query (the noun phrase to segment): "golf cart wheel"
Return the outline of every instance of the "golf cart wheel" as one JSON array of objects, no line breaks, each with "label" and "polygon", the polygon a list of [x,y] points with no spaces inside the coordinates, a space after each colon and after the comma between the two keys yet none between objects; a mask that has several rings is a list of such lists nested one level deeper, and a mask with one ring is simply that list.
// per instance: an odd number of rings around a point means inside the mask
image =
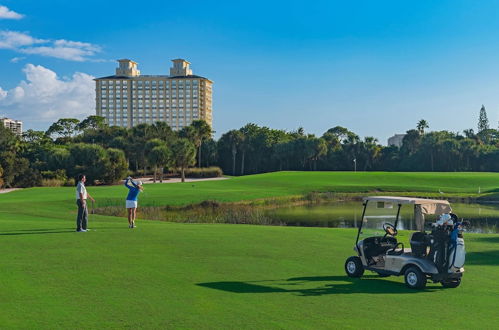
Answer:
[{"label": "golf cart wheel", "polygon": [[461,282],[461,280],[460,278],[458,279],[443,281],[441,283],[444,288],[455,288],[459,286]]},{"label": "golf cart wheel", "polygon": [[348,276],[351,277],[360,277],[363,275],[364,271],[364,267],[363,267],[361,259],[357,256],[352,256],[347,259],[345,263],[345,270]]},{"label": "golf cart wheel", "polygon": [[412,266],[414,267],[410,267],[404,272],[405,283],[409,288],[414,289],[421,289],[425,288],[427,280],[425,275],[418,267]]}]

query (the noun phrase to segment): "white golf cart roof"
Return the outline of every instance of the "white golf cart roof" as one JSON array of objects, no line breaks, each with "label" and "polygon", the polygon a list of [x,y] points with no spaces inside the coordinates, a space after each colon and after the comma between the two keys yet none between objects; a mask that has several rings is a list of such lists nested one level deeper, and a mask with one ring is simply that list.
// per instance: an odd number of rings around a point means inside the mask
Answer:
[{"label": "white golf cart roof", "polygon": [[452,211],[450,204],[447,200],[436,200],[420,198],[404,197],[378,196],[363,197],[363,201],[370,201],[390,203],[397,204],[406,204],[421,205],[423,214],[439,214],[448,213]]},{"label": "white golf cart roof", "polygon": [[425,219],[424,218],[424,214],[432,215],[430,214],[435,214],[439,215],[452,212],[452,209],[449,202],[446,200],[436,200],[420,198],[404,197],[380,196],[371,196],[362,198],[364,202],[371,202],[369,201],[389,203],[400,205],[407,204],[411,204],[415,206],[414,211],[415,220],[418,230],[422,230]]}]

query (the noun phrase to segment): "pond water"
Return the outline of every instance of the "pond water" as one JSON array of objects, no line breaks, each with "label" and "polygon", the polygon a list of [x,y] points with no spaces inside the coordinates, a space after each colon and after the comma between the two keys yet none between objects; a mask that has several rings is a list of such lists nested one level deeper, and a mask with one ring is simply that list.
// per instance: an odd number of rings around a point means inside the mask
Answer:
[{"label": "pond water", "polygon": [[[280,208],[266,211],[266,216],[291,226],[331,227],[342,228],[346,228],[357,227],[362,215],[362,202],[336,202],[334,203]],[[459,218],[469,221],[470,225],[467,231],[481,233],[499,233],[499,204],[477,204],[451,203],[453,211]],[[385,222],[394,223],[396,218],[397,208],[396,204],[392,209],[386,208],[379,208],[373,203],[366,209],[366,217],[370,227],[380,229]],[[413,207],[409,205],[404,205],[401,209],[398,229],[416,230],[413,218]],[[426,224],[436,221],[436,215],[426,215]]]}]

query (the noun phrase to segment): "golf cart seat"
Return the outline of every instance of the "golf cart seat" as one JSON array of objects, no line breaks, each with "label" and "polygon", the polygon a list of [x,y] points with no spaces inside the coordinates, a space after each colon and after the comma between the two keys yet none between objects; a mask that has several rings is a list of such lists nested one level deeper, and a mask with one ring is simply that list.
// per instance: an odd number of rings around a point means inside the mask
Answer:
[{"label": "golf cart seat", "polygon": [[394,249],[398,244],[398,243],[395,237],[388,236],[384,237],[379,236],[370,237],[365,239],[363,244],[364,248],[364,253],[367,258],[383,255],[387,253],[387,251]]},{"label": "golf cart seat", "polygon": [[398,242],[393,248],[386,251],[386,254],[389,255],[402,255],[406,250],[402,242]]},{"label": "golf cart seat", "polygon": [[428,248],[430,242],[428,241],[430,240],[427,234],[423,232],[414,232],[411,237],[410,242],[412,253],[414,256],[419,257],[425,257],[427,254],[427,246]]}]

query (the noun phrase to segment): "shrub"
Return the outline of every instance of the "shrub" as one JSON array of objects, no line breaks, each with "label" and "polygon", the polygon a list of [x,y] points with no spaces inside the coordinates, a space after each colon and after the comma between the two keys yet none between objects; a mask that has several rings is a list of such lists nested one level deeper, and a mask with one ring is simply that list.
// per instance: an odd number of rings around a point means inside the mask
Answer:
[{"label": "shrub", "polygon": [[41,172],[42,178],[41,185],[45,187],[71,186],[74,185],[74,179],[68,179],[66,175],[66,171],[62,169],[57,169],[59,170],[51,171],[43,171]]},{"label": "shrub", "polygon": [[109,162],[106,162],[106,166],[104,170],[105,175],[102,178],[105,183],[110,184],[114,183],[125,177],[127,173],[128,165],[125,156],[124,152],[121,150],[112,148],[108,148],[106,151]]},{"label": "shrub", "polygon": [[190,168],[185,170],[185,173],[186,177],[193,178],[206,178],[221,177],[223,174],[221,168],[217,167],[209,167],[207,168]]},{"label": "shrub", "polygon": [[41,182],[41,186],[46,187],[59,187],[65,185],[66,181],[66,180],[57,179],[53,178],[55,179],[42,179]]},{"label": "shrub", "polygon": [[58,169],[54,171],[41,171],[42,178],[45,179],[54,179],[63,180],[63,181],[67,179],[66,172],[64,169]]}]

